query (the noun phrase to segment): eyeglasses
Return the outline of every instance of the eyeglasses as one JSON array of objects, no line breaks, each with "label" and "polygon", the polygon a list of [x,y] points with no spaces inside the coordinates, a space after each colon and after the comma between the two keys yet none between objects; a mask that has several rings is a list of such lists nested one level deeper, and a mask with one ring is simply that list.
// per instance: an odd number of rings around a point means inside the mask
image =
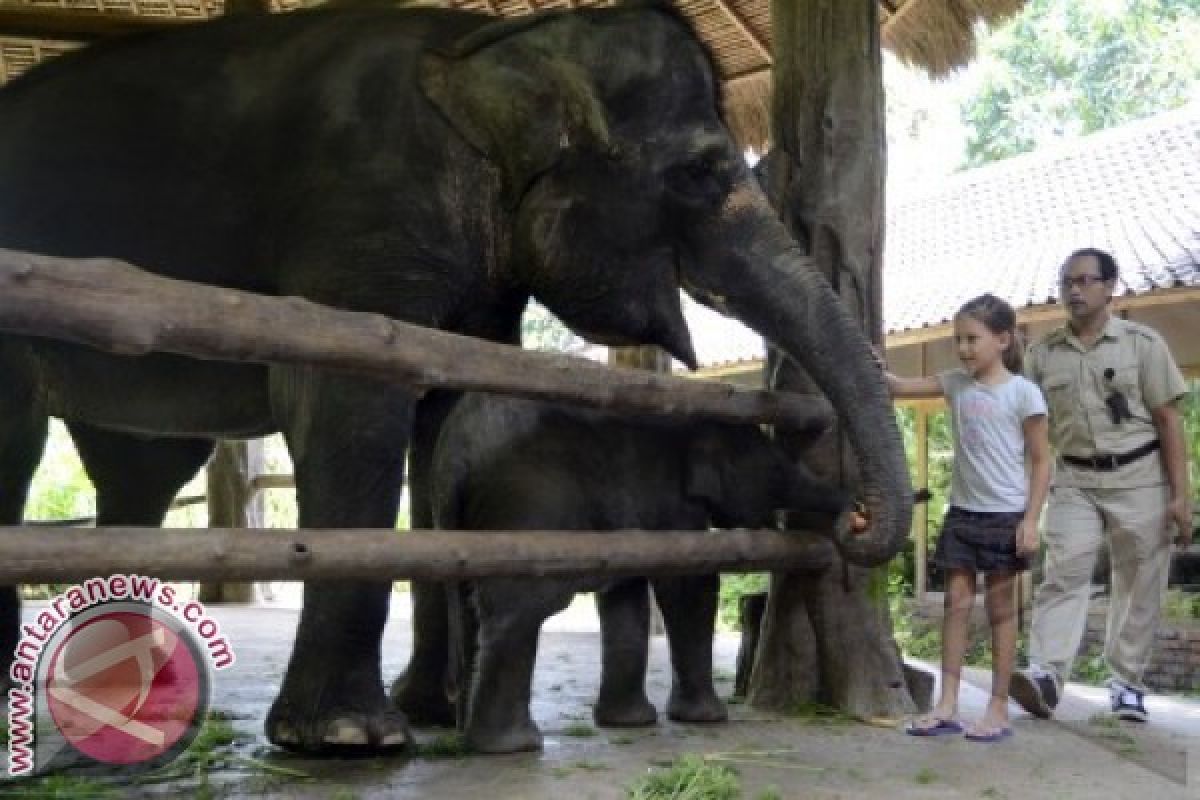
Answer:
[{"label": "eyeglasses", "polygon": [[1101,275],[1087,274],[1073,276],[1065,276],[1060,279],[1059,283],[1060,289],[1067,290],[1073,287],[1085,289],[1097,283],[1101,283],[1105,280]]}]

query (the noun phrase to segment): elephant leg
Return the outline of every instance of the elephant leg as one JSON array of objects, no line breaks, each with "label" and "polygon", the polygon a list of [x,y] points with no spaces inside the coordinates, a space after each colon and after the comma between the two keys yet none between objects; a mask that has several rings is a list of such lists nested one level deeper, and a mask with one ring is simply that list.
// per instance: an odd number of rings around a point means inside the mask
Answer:
[{"label": "elephant leg", "polygon": [[601,684],[593,715],[597,725],[622,727],[653,725],[657,720],[657,711],[646,696],[645,683],[647,669],[650,613],[647,580],[639,579],[621,581],[610,588],[596,594],[602,637],[602,671]]},{"label": "elephant leg", "polygon": [[[17,525],[21,524],[30,484],[41,458],[47,433],[48,419],[33,401],[32,383],[24,380],[21,372],[12,368],[0,357],[0,440],[0,525]],[[8,687],[10,665],[19,639],[20,617],[20,601],[17,586],[0,586],[0,690]]]},{"label": "elephant leg", "polygon": [[[412,650],[407,668],[391,687],[392,702],[416,725],[453,726],[456,721],[455,709],[448,696],[451,691],[462,695],[462,687],[451,686],[453,679],[449,672],[450,647],[449,622],[446,592],[452,590],[439,583],[412,581],[409,586],[412,605]],[[431,467],[437,436],[444,418],[460,395],[453,392],[433,391],[422,398],[417,409],[409,458],[409,480],[411,509],[411,526],[414,530],[435,528],[435,521],[432,506],[432,484]]]},{"label": "elephant leg", "polygon": [[[411,396],[391,384],[303,368],[277,368],[271,371],[272,405],[293,456],[301,528],[395,528],[414,402]],[[358,581],[313,580],[305,583],[303,608],[286,674],[266,721],[267,736],[275,745],[304,752],[359,753],[407,747],[411,741],[405,716],[389,707],[381,676],[381,639],[388,612],[391,581]]]},{"label": "elephant leg", "polygon": [[541,625],[547,617],[567,607],[574,593],[570,585],[556,581],[539,581],[533,587],[527,579],[495,579],[476,582],[475,597],[479,625],[477,661],[466,718],[465,737],[470,748],[483,753],[506,753],[537,750],[542,747],[542,736],[530,713],[533,675]]},{"label": "elephant leg", "polygon": [[67,424],[81,461],[96,490],[97,498],[97,525],[160,526],[177,494],[210,458],[215,445],[214,440],[198,438],[151,438],[116,432],[72,422]]},{"label": "elephant leg", "polygon": [[454,704],[450,701],[450,693],[459,691],[459,687],[450,685],[455,679],[449,672],[450,642],[446,592],[454,590],[439,583],[412,581],[410,585],[410,597],[412,604],[412,650],[407,668],[393,683],[391,693],[393,704],[407,715],[412,724],[449,727],[455,724]]},{"label": "elephant leg", "polygon": [[655,579],[653,583],[656,598],[662,611],[670,648],[673,678],[667,711],[672,720],[687,722],[722,722],[728,718],[727,706],[717,697],[712,678],[712,651],[719,587],[719,575],[706,575]]}]

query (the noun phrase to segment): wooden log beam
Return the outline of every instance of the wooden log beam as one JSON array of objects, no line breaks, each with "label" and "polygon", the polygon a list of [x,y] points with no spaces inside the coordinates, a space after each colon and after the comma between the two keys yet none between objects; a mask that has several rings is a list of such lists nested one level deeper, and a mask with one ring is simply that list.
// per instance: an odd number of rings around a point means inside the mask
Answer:
[{"label": "wooden log beam", "polygon": [[823,427],[832,416],[828,404],[786,394],[736,388],[731,385],[608,367],[581,358],[530,351],[399,322],[381,315],[332,309],[295,297],[281,298],[163,278],[110,259],[69,260],[0,249],[0,330],[23,335],[62,339],[121,355],[142,355],[157,351],[215,360],[299,364],[350,371],[408,384],[419,392],[434,387],[516,394],[611,409],[697,415],[734,422],[760,422],[807,430]]},{"label": "wooden log beam", "polygon": [[716,5],[734,25],[768,66],[773,63],[772,54],[763,37],[751,27],[746,18],[726,0],[716,0]]},{"label": "wooden log beam", "polygon": [[185,18],[91,11],[61,8],[32,7],[0,4],[0,36],[67,41],[89,42],[114,37],[193,24],[203,18]]},{"label": "wooden log beam", "polygon": [[446,580],[501,576],[563,577],[592,575],[619,576],[707,573],[719,571],[822,570],[832,561],[831,540],[819,534],[771,531],[630,531],[608,532],[552,531],[499,532],[359,530],[271,530],[110,528],[58,530],[41,527],[3,528],[0,538],[0,585],[74,582],[114,574],[136,574],[168,580],[241,581],[332,579],[377,580],[401,579]]}]

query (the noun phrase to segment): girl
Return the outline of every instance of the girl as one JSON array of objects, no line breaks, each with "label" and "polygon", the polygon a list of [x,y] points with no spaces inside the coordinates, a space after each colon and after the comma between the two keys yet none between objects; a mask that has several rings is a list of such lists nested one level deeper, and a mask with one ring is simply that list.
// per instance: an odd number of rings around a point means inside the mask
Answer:
[{"label": "girl", "polygon": [[[1014,665],[1017,633],[1014,580],[1038,548],[1037,522],[1048,492],[1050,465],[1046,404],[1037,386],[1020,375],[1022,356],[1013,307],[989,293],[967,302],[954,317],[954,339],[962,367],[931,377],[905,379],[886,372],[893,397],[946,397],[955,445],[949,505],[934,557],[946,575],[941,694],[933,711],[910,722],[906,729],[910,735],[929,736],[964,732],[956,716],[961,670],[978,573],[984,573],[987,612],[992,635],[993,667],[991,694],[985,715],[966,730],[966,739],[991,743],[1011,735],[1007,708],[1009,683]],[[1030,463],[1028,478],[1024,467],[1027,456]]]}]

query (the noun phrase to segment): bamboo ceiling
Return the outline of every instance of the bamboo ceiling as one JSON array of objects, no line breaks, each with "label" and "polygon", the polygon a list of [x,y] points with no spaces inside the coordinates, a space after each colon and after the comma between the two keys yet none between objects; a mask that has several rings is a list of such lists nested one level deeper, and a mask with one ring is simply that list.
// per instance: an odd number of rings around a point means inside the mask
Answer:
[{"label": "bamboo ceiling", "polygon": [[[10,79],[41,60],[77,46],[70,38],[95,38],[85,32],[102,30],[101,24],[124,20],[138,23],[165,24],[203,19],[223,14],[226,0],[0,0],[0,82]],[[765,138],[772,51],[770,0],[676,0],[676,4],[690,17],[713,52],[724,83],[731,127],[742,143],[760,146]],[[1025,0],[879,0],[882,43],[902,61],[923,68],[936,77],[969,62],[974,53],[977,24],[994,24],[1019,11]],[[613,0],[418,0],[412,4],[437,5],[514,17],[541,10],[610,5]],[[38,25],[18,25],[27,18],[17,12],[53,14],[51,29],[65,32],[54,37],[29,33]],[[272,11],[286,11],[308,4],[311,0],[237,0],[244,5],[268,4]],[[78,37],[68,35],[73,23],[81,27]]]}]

